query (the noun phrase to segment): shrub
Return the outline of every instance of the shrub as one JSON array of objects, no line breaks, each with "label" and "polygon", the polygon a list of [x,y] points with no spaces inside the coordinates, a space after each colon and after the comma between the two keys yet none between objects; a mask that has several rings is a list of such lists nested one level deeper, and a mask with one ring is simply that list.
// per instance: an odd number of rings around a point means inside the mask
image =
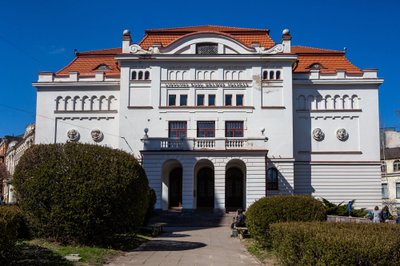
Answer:
[{"label": "shrub", "polygon": [[[347,204],[343,205],[344,201],[338,204],[333,203],[323,198],[322,197],[322,201],[327,210],[327,215],[329,215],[348,216],[348,209]],[[366,208],[358,209],[352,208],[351,212],[351,216],[356,217],[364,217],[367,213],[365,209]],[[355,200],[351,200],[351,205],[354,206]]]},{"label": "shrub", "polygon": [[18,207],[14,206],[0,206],[0,265],[6,265],[10,264],[12,260],[16,253],[16,248],[15,244],[18,237],[18,231],[20,227],[22,219],[22,215],[21,211]]},{"label": "shrub", "polygon": [[315,222],[294,222],[290,223],[279,223],[271,225],[270,230],[270,235],[272,239],[272,246],[280,261],[285,265],[400,265],[400,227],[392,224],[366,224]]},{"label": "shrub", "polygon": [[147,192],[149,188],[145,172],[134,157],[124,152],[96,145],[72,143],[65,144],[36,145],[27,150],[20,160],[14,174],[14,178],[18,201],[34,230],[39,236],[52,238],[62,242],[90,244],[103,242],[109,237],[119,233],[133,232],[142,225],[148,204]]},{"label": "shrub", "polygon": [[147,193],[148,199],[148,204],[145,219],[144,224],[148,224],[147,223],[149,220],[154,211],[154,207],[156,202],[156,196],[155,191],[151,188],[150,187]]},{"label": "shrub", "polygon": [[257,241],[262,246],[270,246],[269,237],[269,225],[273,223],[295,221],[321,221],[326,220],[326,211],[322,203],[310,196],[297,195],[293,196],[284,196],[264,197],[253,203],[246,212],[246,224],[250,233]]}]

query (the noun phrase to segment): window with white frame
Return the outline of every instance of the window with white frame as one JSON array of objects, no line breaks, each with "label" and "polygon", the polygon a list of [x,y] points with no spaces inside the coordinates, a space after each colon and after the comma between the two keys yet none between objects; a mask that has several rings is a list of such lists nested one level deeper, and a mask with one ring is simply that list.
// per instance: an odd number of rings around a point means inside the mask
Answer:
[{"label": "window with white frame", "polygon": [[396,172],[400,171],[400,160],[396,160],[395,162],[394,160],[393,167],[393,171]]},{"label": "window with white frame", "polygon": [[276,168],[272,167],[273,168],[269,168],[267,172],[267,190],[277,190],[279,189],[278,182],[278,171]]},{"label": "window with white frame", "polygon": [[388,185],[386,184],[382,184],[382,198],[388,198]]},{"label": "window with white frame", "polygon": [[400,183],[396,183],[396,198],[399,199],[400,199]]}]

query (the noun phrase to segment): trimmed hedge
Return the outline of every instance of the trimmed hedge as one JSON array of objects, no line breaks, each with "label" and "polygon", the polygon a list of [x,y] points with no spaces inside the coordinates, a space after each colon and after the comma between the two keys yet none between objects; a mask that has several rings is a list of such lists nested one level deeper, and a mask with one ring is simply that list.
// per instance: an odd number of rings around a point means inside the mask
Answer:
[{"label": "trimmed hedge", "polygon": [[269,227],[270,224],[279,222],[300,221],[322,221],[326,220],[326,209],[320,201],[310,196],[298,195],[290,195],[286,196],[282,196],[264,197],[253,203],[246,212],[246,224],[251,235],[260,245],[266,247],[270,246]]},{"label": "trimmed hedge", "polygon": [[18,207],[14,206],[0,206],[0,265],[6,265],[10,264],[15,255],[16,255],[17,249],[15,245],[18,238],[18,233],[22,223],[23,219],[22,212]]},{"label": "trimmed hedge", "polygon": [[366,224],[315,222],[309,222],[305,223],[297,222],[272,224],[270,227],[270,235],[272,239],[272,247],[282,264],[287,265],[400,265],[400,226],[391,224]]},{"label": "trimmed hedge", "polygon": [[38,236],[51,238],[64,243],[100,244],[105,243],[107,239],[118,233],[135,232],[143,223],[148,205],[148,181],[143,169],[134,157],[122,151],[96,145],[73,143],[66,144],[36,145],[27,150],[20,160],[14,174],[14,178],[18,201],[30,224]]}]

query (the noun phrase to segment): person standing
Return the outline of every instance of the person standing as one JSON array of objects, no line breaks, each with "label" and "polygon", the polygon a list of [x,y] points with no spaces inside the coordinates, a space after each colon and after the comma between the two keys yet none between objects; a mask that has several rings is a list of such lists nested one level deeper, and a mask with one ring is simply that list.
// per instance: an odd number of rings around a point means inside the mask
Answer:
[{"label": "person standing", "polygon": [[373,220],[372,218],[373,223],[380,223],[381,221],[381,212],[379,211],[379,207],[377,206],[375,206],[373,213],[372,211],[373,216]]}]

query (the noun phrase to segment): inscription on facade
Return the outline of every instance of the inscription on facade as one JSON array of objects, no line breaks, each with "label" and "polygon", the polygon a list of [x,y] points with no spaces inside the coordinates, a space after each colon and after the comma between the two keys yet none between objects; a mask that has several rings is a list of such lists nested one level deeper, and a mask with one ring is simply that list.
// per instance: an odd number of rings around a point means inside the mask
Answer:
[{"label": "inscription on facade", "polygon": [[190,87],[199,88],[217,88],[221,87],[223,88],[227,87],[234,88],[244,88],[249,87],[249,84],[245,82],[203,82],[199,83],[193,82],[186,82],[182,83],[180,82],[178,83],[167,83],[164,85],[168,88],[192,88]]}]

